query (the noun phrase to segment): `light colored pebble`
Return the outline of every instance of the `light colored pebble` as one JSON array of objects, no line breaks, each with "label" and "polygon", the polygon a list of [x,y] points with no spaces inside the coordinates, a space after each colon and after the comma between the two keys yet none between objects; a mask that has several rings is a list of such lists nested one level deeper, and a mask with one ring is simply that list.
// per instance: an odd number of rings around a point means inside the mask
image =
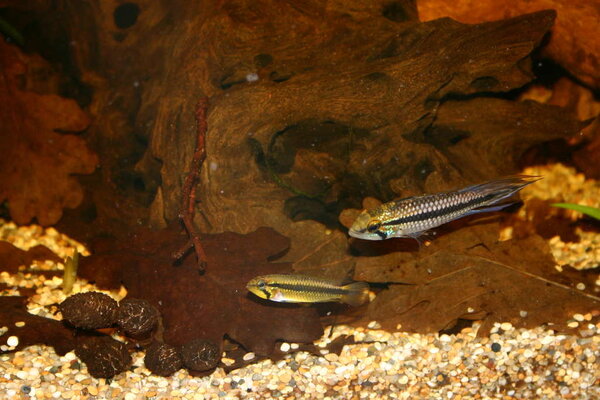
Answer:
[{"label": "light colored pebble", "polygon": [[370,321],[368,325],[366,326],[370,329],[380,329],[381,327],[381,325],[376,321]]},{"label": "light colored pebble", "polygon": [[252,380],[255,381],[261,381],[263,378],[262,374],[258,373],[254,373],[252,376]]},{"label": "light colored pebble", "polygon": [[19,340],[17,336],[9,336],[6,342],[7,346],[11,347],[15,347],[18,346],[19,342]]},{"label": "light colored pebble", "polygon": [[505,322],[500,325],[501,330],[508,331],[512,329],[512,324],[508,322]]},{"label": "light colored pebble", "polygon": [[279,376],[279,380],[285,384],[289,383],[291,381],[292,377],[292,375],[291,374],[286,372],[287,373],[284,373]]},{"label": "light colored pebble", "polygon": [[288,352],[289,351],[291,347],[289,343],[283,342],[280,347],[280,351],[284,352]]},{"label": "light colored pebble", "polygon": [[583,322],[585,319],[584,315],[578,313],[573,315],[573,319],[574,319],[579,322]]}]

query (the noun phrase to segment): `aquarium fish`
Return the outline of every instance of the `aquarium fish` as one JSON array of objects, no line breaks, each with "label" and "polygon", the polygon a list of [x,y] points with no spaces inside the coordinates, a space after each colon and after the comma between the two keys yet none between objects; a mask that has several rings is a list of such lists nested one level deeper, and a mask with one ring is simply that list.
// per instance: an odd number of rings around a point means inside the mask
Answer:
[{"label": "aquarium fish", "polygon": [[435,194],[410,197],[385,203],[373,209],[365,210],[358,216],[349,230],[349,236],[369,240],[382,240],[397,237],[408,237],[416,239],[426,231],[464,216],[476,213],[497,211],[515,202],[496,204],[502,200],[506,199],[526,186],[540,179],[536,176],[516,175],[468,187],[458,190]]},{"label": "aquarium fish", "polygon": [[274,274],[255,277],[247,283],[247,289],[258,297],[276,302],[299,303],[338,302],[345,303],[354,306],[358,306],[366,302],[369,297],[369,285],[365,282],[355,282],[344,285],[338,284],[334,281],[301,275]]}]

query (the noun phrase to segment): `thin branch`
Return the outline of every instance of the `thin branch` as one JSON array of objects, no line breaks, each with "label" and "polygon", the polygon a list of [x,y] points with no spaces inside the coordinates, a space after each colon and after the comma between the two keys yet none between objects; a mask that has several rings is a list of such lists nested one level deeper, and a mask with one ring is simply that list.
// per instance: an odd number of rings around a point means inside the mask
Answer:
[{"label": "thin branch", "polygon": [[201,167],[206,157],[205,146],[205,140],[207,129],[207,121],[208,97],[204,97],[199,100],[196,111],[197,137],[195,150],[189,171],[185,180],[182,191],[182,202],[180,210],[179,217],[182,221],[191,240],[183,246],[180,250],[174,253],[173,258],[180,259],[192,247],[194,248],[198,263],[198,267],[200,271],[204,270],[207,261],[205,252],[200,241],[200,236],[193,222],[195,211],[196,195],[195,188],[198,180]]}]

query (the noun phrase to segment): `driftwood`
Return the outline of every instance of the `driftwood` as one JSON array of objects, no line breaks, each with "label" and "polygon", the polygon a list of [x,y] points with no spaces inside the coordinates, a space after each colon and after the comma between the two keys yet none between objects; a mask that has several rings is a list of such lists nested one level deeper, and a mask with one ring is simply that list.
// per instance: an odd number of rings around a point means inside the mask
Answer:
[{"label": "driftwood", "polygon": [[542,50],[543,54],[559,63],[579,80],[596,89],[600,88],[600,76],[597,71],[599,63],[598,58],[600,54],[600,41],[597,34],[600,28],[600,10],[595,3],[585,0],[537,0],[524,2],[517,0],[512,0],[500,2],[489,0],[456,3],[448,0],[420,0],[417,2],[420,19],[424,21],[436,19],[442,17],[449,17],[465,23],[480,23],[523,14],[546,9],[554,9],[557,13],[557,19],[547,44]]},{"label": "driftwood", "polygon": [[[336,139],[348,148],[349,137],[360,139],[342,160],[337,159],[336,167],[349,169],[345,192],[339,188],[340,174],[328,178],[334,185],[324,198],[328,204],[344,195],[355,207],[366,194],[389,198],[399,192],[392,183],[399,178],[405,191],[438,190],[442,181],[450,185],[464,181],[437,148],[411,140],[433,126],[440,103],[448,97],[510,91],[530,81],[526,59],[552,25],[554,13],[547,11],[508,20],[474,26],[462,25],[445,18],[425,24],[414,21],[415,7],[386,8],[383,4],[347,3],[342,9],[317,2],[236,1],[225,4],[173,2],[168,5],[154,2],[140,3],[134,23],[125,27],[113,18],[123,10],[116,4],[104,2],[86,4],[66,3],[58,10],[67,22],[70,35],[85,45],[73,48],[75,68],[84,73],[81,78],[95,89],[90,108],[101,117],[94,122],[88,134],[102,160],[99,182],[114,182],[94,191],[93,198],[98,227],[129,226],[149,217],[152,224],[162,226],[178,217],[183,175],[192,157],[195,139],[194,106],[202,95],[212,96],[206,147],[208,156],[202,174],[200,200],[203,204],[203,215],[195,219],[202,231],[250,231],[267,224],[288,235],[292,225],[283,210],[291,192],[273,182],[272,174],[256,161],[256,142],[265,150],[274,135],[296,127],[296,132],[316,127],[318,137],[342,131]],[[322,189],[324,177],[318,175],[304,187]],[[480,153],[481,162],[506,166],[505,160],[490,160]],[[314,164],[316,156],[311,145],[305,158]],[[426,165],[429,173],[421,177],[413,171]],[[544,141],[559,136],[554,129]],[[150,213],[137,211],[150,204]],[[560,136],[572,134],[570,130],[562,129]],[[297,187],[296,180],[281,179]],[[120,198],[118,209],[113,206],[115,198]],[[329,220],[335,220],[334,212],[328,213]]]},{"label": "driftwood", "polygon": [[[290,239],[291,246],[281,261],[292,263],[295,271],[339,278],[362,278],[382,282],[383,268],[367,277],[365,264],[377,266],[380,260],[402,260],[417,249],[403,243],[354,245],[337,219],[344,209],[359,208],[367,196],[386,201],[397,197],[449,189],[518,171],[522,155],[531,147],[554,140],[572,138],[584,125],[572,115],[556,107],[514,100],[532,78],[531,57],[551,29],[556,13],[550,10],[477,25],[465,25],[447,18],[423,23],[416,21],[416,7],[410,2],[235,0],[224,2],[144,1],[135,4],[112,1],[31,3],[53,38],[75,38],[67,58],[56,61],[80,78],[73,93],[95,118],[84,136],[100,159],[101,169],[85,182],[87,198],[78,212],[66,212],[64,229],[81,239],[100,232],[119,236],[139,225],[164,227],[179,218],[186,173],[193,159],[198,135],[195,118],[197,99],[210,97],[205,162],[191,173],[199,173],[199,191],[186,193],[185,200],[198,201],[194,223],[199,232],[216,234],[231,231],[244,234],[269,226]],[[496,223],[473,227],[459,224],[440,245],[447,245],[450,255],[460,260],[466,251],[475,272],[491,263],[512,264],[502,256],[503,246],[488,244],[491,254],[473,256],[469,249],[473,234],[491,244],[498,231]],[[367,315],[384,319],[399,302],[395,287],[381,293]],[[548,250],[534,234],[531,241],[527,257],[548,257]],[[414,330],[440,329],[426,319],[414,324]],[[447,312],[449,321],[461,317]],[[71,229],[75,220],[80,230]]]}]

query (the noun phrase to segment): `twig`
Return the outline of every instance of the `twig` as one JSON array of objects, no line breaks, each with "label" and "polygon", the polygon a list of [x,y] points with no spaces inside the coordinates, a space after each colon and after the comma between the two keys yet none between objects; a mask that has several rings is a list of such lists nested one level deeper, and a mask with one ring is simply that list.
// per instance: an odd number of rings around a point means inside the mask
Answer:
[{"label": "twig", "polygon": [[182,203],[179,215],[186,229],[190,239],[181,249],[173,254],[174,259],[180,259],[193,246],[197,257],[199,271],[203,272],[207,262],[206,255],[201,243],[199,234],[196,229],[193,222],[195,211],[195,207],[196,193],[194,189],[199,177],[199,174],[202,164],[206,157],[205,146],[205,138],[207,130],[207,120],[208,98],[204,97],[199,100],[196,111],[197,136],[197,140],[194,154],[189,171],[185,180],[182,191]]}]

